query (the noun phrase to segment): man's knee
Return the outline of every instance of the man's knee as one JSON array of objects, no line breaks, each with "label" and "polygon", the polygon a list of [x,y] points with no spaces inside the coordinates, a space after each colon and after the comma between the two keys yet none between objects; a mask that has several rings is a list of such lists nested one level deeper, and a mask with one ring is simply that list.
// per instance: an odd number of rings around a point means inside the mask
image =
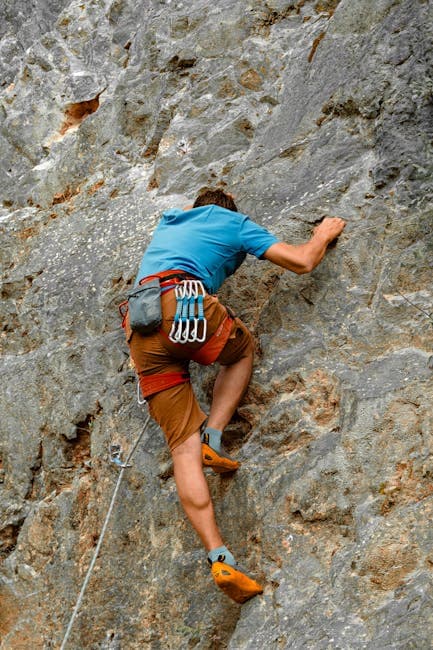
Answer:
[{"label": "man's knee", "polygon": [[239,367],[252,366],[254,358],[255,347],[253,338],[252,337],[248,343],[244,348],[241,355],[237,359],[230,362],[221,364],[228,368],[238,365]]},{"label": "man's knee", "polygon": [[225,347],[217,360],[217,362],[224,366],[232,366],[240,362],[247,360],[252,363],[254,355],[255,344],[254,343],[254,338],[245,325],[240,320],[238,326],[234,333],[233,337],[229,339]]}]

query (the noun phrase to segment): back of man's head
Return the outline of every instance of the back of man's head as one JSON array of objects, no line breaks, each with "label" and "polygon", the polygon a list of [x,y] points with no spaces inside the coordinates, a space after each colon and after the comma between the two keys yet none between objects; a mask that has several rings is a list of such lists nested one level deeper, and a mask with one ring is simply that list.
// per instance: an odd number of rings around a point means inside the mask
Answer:
[{"label": "back of man's head", "polygon": [[204,187],[199,192],[193,205],[194,208],[202,206],[214,204],[232,211],[237,212],[238,210],[231,194],[226,193],[221,189],[218,188],[214,189],[208,187]]}]

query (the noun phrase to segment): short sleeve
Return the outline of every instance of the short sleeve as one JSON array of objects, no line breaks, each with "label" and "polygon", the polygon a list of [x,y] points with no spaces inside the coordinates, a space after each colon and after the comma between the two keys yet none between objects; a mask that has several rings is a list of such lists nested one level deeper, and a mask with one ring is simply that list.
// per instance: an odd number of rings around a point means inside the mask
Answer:
[{"label": "short sleeve", "polygon": [[249,217],[245,216],[241,224],[239,233],[241,250],[245,252],[253,255],[258,258],[262,257],[268,248],[274,244],[280,241],[276,236],[272,234],[265,228],[252,221]]}]

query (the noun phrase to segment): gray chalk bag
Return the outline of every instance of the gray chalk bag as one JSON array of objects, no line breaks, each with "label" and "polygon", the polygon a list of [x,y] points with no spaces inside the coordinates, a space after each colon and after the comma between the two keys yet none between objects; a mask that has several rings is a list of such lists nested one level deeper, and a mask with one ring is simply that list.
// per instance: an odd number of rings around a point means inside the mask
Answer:
[{"label": "gray chalk bag", "polygon": [[160,289],[160,283],[158,278],[146,282],[142,285],[135,287],[128,294],[128,303],[130,326],[132,330],[141,334],[148,334],[152,332],[161,324],[162,320]]}]

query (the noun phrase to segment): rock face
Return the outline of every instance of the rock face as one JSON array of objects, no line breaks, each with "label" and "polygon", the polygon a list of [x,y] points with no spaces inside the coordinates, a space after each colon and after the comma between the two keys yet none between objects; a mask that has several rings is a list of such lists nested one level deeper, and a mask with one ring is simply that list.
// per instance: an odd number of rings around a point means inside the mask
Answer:
[{"label": "rock face", "polygon": [[[252,259],[223,287],[222,296],[253,330],[259,348],[250,389],[226,434],[227,445],[244,463],[234,478],[208,477],[224,537],[236,556],[266,587],[264,595],[241,607],[230,602],[211,582],[203,553],[178,504],[169,456],[161,433],[153,423],[147,429],[124,479],[100,556],[70,638],[69,648],[201,648],[428,649],[433,635],[433,414],[432,262],[433,15],[431,3],[420,0],[252,0],[248,2],[145,0],[40,0],[7,2],[0,9],[0,58],[1,80],[0,143],[2,314],[0,481],[0,648],[25,650],[59,648],[106,515],[119,470],[108,459],[109,444],[117,442],[126,454],[142,427],[145,414],[135,401],[135,384],[116,310],[135,276],[140,256],[163,209],[188,203],[202,184],[219,183],[234,192],[240,209],[287,241],[300,243],[324,214],[344,216],[348,222],[344,235],[312,274],[300,277]],[[207,408],[215,370],[194,368],[194,381],[201,403]]]}]

